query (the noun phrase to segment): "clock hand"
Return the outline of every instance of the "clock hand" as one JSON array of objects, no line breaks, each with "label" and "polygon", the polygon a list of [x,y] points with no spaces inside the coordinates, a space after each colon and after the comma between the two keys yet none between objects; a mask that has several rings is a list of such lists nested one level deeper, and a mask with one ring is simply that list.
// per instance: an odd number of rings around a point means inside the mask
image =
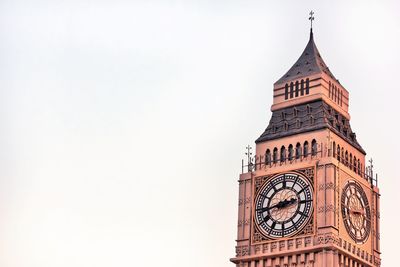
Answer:
[{"label": "clock hand", "polygon": [[257,210],[258,211],[259,211],[263,212],[268,211],[272,209],[276,208],[280,209],[281,208],[285,205],[285,201],[279,201],[278,203],[272,206],[262,208]]},{"label": "clock hand", "polygon": [[356,215],[364,215],[364,212],[361,210],[356,209],[352,210],[351,208],[350,212]]},{"label": "clock hand", "polygon": [[286,200],[286,198],[283,202],[282,208],[289,206],[295,203],[297,200],[296,198],[291,198],[290,200]]},{"label": "clock hand", "polygon": [[259,211],[263,212],[268,211],[272,209],[277,208],[279,209],[284,208],[295,203],[297,200],[296,198],[292,198],[289,200],[285,199],[285,200],[280,201],[274,205],[271,206],[258,209],[257,211]]}]

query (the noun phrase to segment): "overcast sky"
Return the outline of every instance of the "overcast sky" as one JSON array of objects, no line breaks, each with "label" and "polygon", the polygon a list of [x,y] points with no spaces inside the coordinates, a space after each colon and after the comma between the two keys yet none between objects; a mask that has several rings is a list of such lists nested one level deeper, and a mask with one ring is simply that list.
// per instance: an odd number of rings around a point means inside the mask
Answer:
[{"label": "overcast sky", "polygon": [[375,158],[375,170],[380,174],[383,266],[396,266],[398,260],[399,220],[398,205],[400,178],[396,169],[399,165],[399,100],[400,40],[400,1],[241,1],[237,0],[197,1],[90,1],[2,0],[0,6],[0,267],[94,267],[117,266],[211,267],[234,266],[228,261],[234,254],[237,218],[238,177],[245,146],[253,143],[266,127],[271,115],[272,84],[288,70],[301,54],[309,38],[308,12],[315,10],[315,40],[323,58],[334,74],[350,92],[351,125],[368,156]]}]

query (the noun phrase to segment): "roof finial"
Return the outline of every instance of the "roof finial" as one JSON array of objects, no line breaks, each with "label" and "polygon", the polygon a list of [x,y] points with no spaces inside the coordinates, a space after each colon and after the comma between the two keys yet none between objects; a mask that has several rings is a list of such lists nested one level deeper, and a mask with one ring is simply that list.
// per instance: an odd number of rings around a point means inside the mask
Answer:
[{"label": "roof finial", "polygon": [[313,39],[313,33],[312,28],[313,20],[315,19],[314,17],[314,13],[311,9],[311,12],[309,13],[310,17],[309,18],[311,24],[310,33],[310,39]]}]

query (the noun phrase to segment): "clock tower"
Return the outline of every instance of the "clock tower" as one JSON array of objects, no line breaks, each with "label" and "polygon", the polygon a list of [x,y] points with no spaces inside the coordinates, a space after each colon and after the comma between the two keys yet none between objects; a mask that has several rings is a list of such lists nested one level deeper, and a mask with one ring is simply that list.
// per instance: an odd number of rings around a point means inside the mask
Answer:
[{"label": "clock tower", "polygon": [[243,166],[239,181],[238,222],[237,227],[236,256],[230,260],[238,267],[373,267],[380,266],[380,232],[379,191],[377,185],[377,179],[372,170],[372,160],[366,164],[366,152],[359,143],[350,125],[349,102],[349,92],[334,76],[323,60],[316,46],[311,28],[309,40],[302,54],[294,64],[273,86],[272,116],[266,129],[256,141],[256,150],[253,158],[248,147],[248,164]]}]

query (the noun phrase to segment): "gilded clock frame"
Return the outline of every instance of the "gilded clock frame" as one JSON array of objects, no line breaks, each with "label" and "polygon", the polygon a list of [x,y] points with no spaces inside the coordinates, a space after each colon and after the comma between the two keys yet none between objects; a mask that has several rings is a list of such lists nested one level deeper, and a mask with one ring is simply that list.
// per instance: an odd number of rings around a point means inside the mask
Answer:
[{"label": "gilded clock frame", "polygon": [[[305,168],[287,171],[272,174],[264,176],[255,177],[254,182],[253,191],[253,207],[251,236],[251,240],[252,244],[257,244],[280,240],[284,240],[291,239],[295,237],[313,235],[315,232],[315,223],[316,219],[315,204],[316,198],[315,181],[314,183],[315,175],[315,167],[308,167],[310,168]],[[310,217],[307,222],[300,231],[290,236],[271,238],[266,236],[260,231],[256,225],[256,201],[259,190],[264,186],[266,182],[284,173],[297,173],[307,180],[312,188],[313,194],[312,209]]]},{"label": "gilded clock frame", "polygon": [[[354,180],[348,180],[345,184],[342,190],[340,199],[341,205],[341,210],[342,220],[345,227],[347,233],[350,237],[355,243],[360,245],[366,243],[370,236],[372,227],[371,223],[372,217],[371,209],[367,195],[361,184]],[[359,238],[352,232],[355,228],[349,217],[349,215],[345,208],[346,204],[346,197],[348,197],[346,193],[352,185],[360,195],[357,197],[361,197],[364,205],[366,219],[365,220],[365,226],[362,227],[365,228],[365,235]],[[347,204],[347,210],[349,209]]]}]

